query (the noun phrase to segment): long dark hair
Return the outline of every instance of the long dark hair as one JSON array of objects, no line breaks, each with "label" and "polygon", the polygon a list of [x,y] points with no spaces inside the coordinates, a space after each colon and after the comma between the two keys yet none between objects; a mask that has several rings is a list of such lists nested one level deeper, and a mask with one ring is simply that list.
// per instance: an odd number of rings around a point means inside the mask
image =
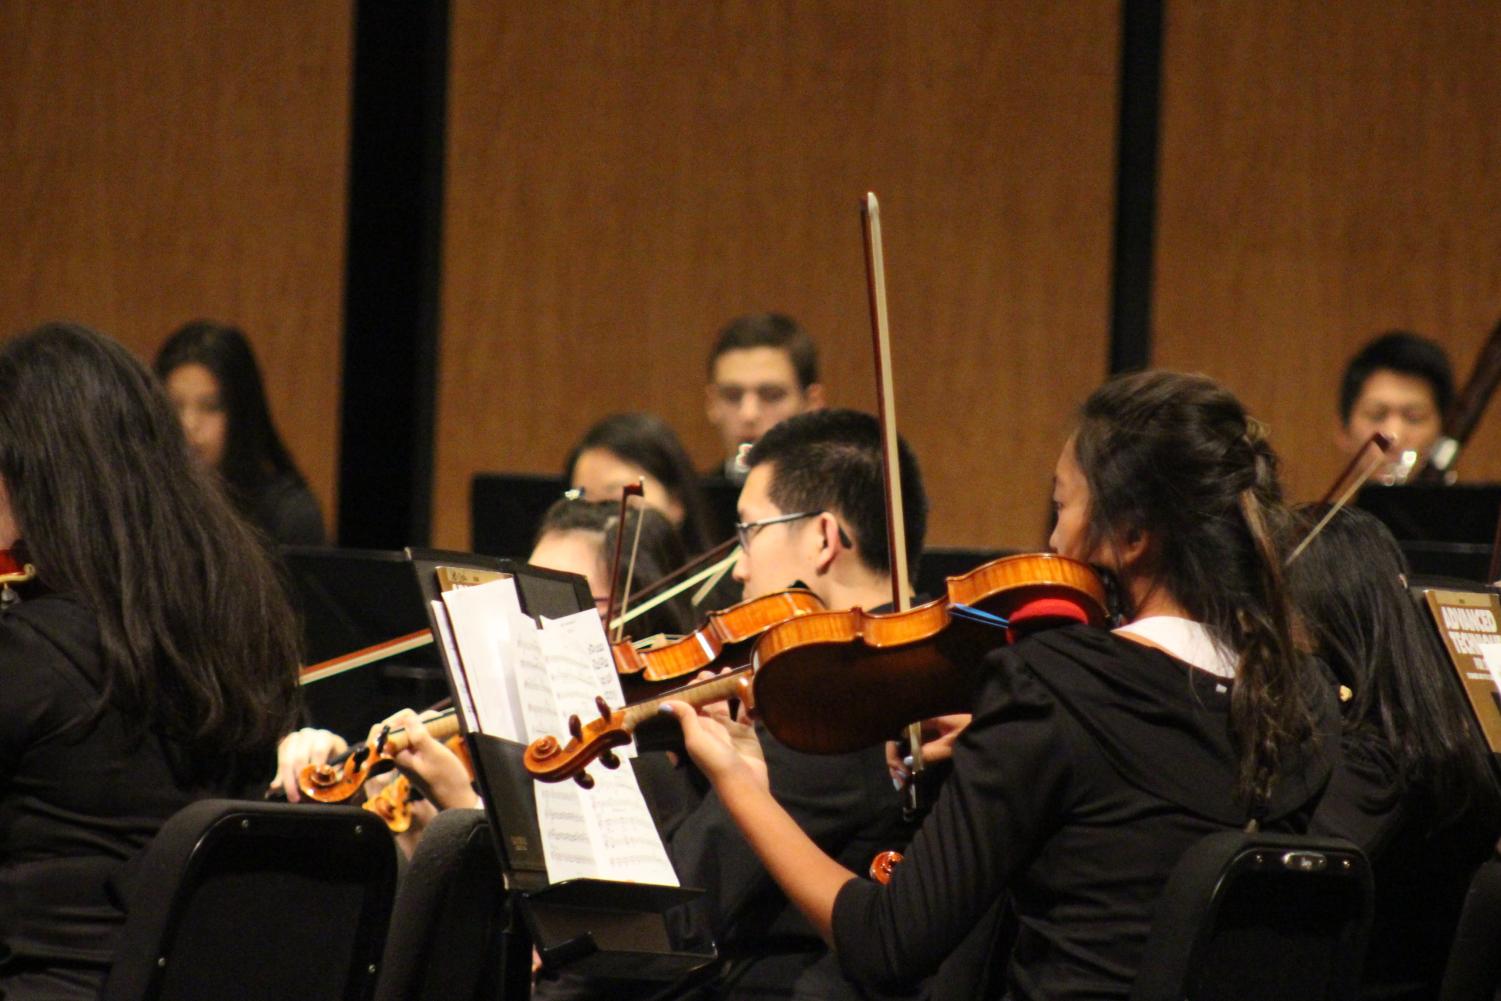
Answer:
[{"label": "long dark hair", "polygon": [[105,703],[176,741],[214,755],[265,750],[292,727],[296,708],[297,639],[293,615],[267,552],[198,463],[192,460],[182,429],[156,378],[118,343],[80,326],[51,323],[0,346],[0,466],[20,529],[44,586],[79,599],[97,618],[105,669]]},{"label": "long dark hair", "polygon": [[640,467],[661,483],[666,490],[683,508],[684,518],[679,530],[683,543],[691,554],[699,554],[712,546],[708,507],[691,460],[677,435],[665,421],[649,413],[626,413],[607,416],[589,428],[566,457],[563,470],[565,481],[572,482],[574,468],[581,453],[592,448],[599,448]]},{"label": "long dark hair", "polygon": [[1074,440],[1075,454],[1090,491],[1089,536],[1094,546],[1125,538],[1133,530],[1146,532],[1152,541],[1142,567],[1195,619],[1207,626],[1213,637],[1239,655],[1230,711],[1232,733],[1240,758],[1237,793],[1254,812],[1266,802],[1281,766],[1296,748],[1314,733],[1313,719],[1303,687],[1306,666],[1293,644],[1281,570],[1286,521],[1275,456],[1258,424],[1231,393],[1207,377],[1158,371],[1121,376],[1098,389],[1084,404]]},{"label": "long dark hair", "polygon": [[[641,527],[637,557],[630,585],[633,592],[653,584],[686,562],[685,552],[677,531],[662,513],[644,505],[632,505],[624,524],[624,554],[615,587],[620,594],[626,585],[627,561],[635,538],[638,519]],[[552,532],[583,532],[598,536],[600,558],[604,577],[608,578],[616,543],[622,528],[619,503],[563,499],[554,503],[544,515],[535,541]],[[683,634],[692,628],[693,618],[686,596],[679,596],[653,608],[627,627],[627,635],[643,638],[656,634]]]},{"label": "long dark hair", "polygon": [[[1346,730],[1377,733],[1390,749],[1408,788],[1423,796],[1437,826],[1458,818],[1481,798],[1494,810],[1498,793],[1484,743],[1432,627],[1424,622],[1402,579],[1408,568],[1399,546],[1385,525],[1364,511],[1344,507],[1323,528],[1288,569],[1289,588],[1303,629],[1319,655],[1353,694],[1345,709]],[[1306,532],[1328,509],[1320,505],[1307,505],[1295,511],[1297,530]]]},{"label": "long dark hair", "polygon": [[247,510],[269,479],[288,476],[299,485],[305,485],[270,416],[259,368],[246,336],[237,328],[204,320],[190,322],[174,333],[161,348],[155,361],[155,372],[164,381],[178,367],[189,364],[203,365],[217,381],[226,417],[226,444],[219,471],[239,506]]}]

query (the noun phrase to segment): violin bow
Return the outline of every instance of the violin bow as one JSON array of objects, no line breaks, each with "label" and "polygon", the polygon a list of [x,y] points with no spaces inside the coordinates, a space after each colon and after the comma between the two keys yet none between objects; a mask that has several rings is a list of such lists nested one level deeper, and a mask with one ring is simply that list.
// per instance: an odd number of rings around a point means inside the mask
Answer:
[{"label": "violin bow", "polygon": [[[741,558],[741,551],[732,541],[725,545],[733,546],[733,550],[717,562],[705,567],[672,587],[632,607],[629,613],[624,613],[610,622],[608,628],[613,630],[630,622],[656,607],[675,598],[685,591],[705,581],[705,587],[712,588],[718,581]],[[630,599],[634,603],[641,593],[650,593],[654,588],[644,588]]]},{"label": "violin bow", "polygon": [[299,672],[298,685],[308,685],[339,674],[390,658],[399,654],[431,644],[434,640],[431,631],[425,629],[387,640],[302,668]]},{"label": "violin bow", "polygon": [[[910,608],[908,592],[909,578],[891,357],[883,249],[878,198],[868,191],[861,203],[861,217],[876,373],[877,400],[882,440],[882,455],[887,521],[887,539],[890,556],[893,608],[898,614]],[[924,769],[921,720],[909,725],[907,733],[912,761],[912,779],[907,786],[907,811],[914,814],[920,807],[916,778]]]},{"label": "violin bow", "polygon": [[[610,573],[610,589],[605,618],[606,622],[615,622],[621,617],[616,608],[621,601],[620,570],[629,500],[633,496],[644,496],[644,483],[639,479],[636,483],[627,485],[622,488],[621,501],[621,509]],[[616,625],[613,640],[618,643],[622,637],[623,622]],[[637,542],[639,535],[640,522],[638,518]],[[635,551],[633,546],[632,560],[634,564]],[[628,583],[625,589],[628,592]]]},{"label": "violin bow", "polygon": [[[1319,502],[1320,506],[1329,505],[1328,510],[1309,530],[1285,561],[1284,565],[1290,565],[1311,543],[1327,525],[1381,466],[1394,442],[1391,438],[1378,430],[1360,447],[1342,472]],[[1350,480],[1349,484],[1331,505],[1329,500],[1346,480]],[[1357,476],[1351,477],[1362,460],[1369,463]],[[1377,449],[1372,462],[1368,452],[1373,445]]]}]

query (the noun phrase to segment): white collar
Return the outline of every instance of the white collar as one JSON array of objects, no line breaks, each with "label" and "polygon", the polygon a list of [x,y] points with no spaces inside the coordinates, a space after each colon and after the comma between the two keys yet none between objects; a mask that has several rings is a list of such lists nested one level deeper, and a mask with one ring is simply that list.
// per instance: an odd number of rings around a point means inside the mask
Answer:
[{"label": "white collar", "polygon": [[1221,678],[1234,679],[1238,657],[1230,648],[1216,641],[1203,623],[1175,616],[1159,615],[1138,619],[1114,631],[1144,639],[1182,661]]}]

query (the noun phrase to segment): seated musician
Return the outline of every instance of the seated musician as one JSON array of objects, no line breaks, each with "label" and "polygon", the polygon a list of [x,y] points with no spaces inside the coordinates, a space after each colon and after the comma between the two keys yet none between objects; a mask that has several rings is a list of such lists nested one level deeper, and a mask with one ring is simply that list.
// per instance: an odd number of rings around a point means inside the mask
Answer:
[{"label": "seated musician", "polygon": [[564,462],[563,476],[570,487],[582,491],[583,499],[593,502],[618,502],[624,486],[643,481],[645,502],[663,513],[679,533],[690,556],[706,551],[715,543],[708,507],[690,458],[673,429],[657,416],[645,413],[614,414],[593,424],[573,447]]},{"label": "seated musician", "polygon": [[843,973],[862,985],[884,989],[905,987],[934,971],[994,902],[1009,894],[1020,926],[1006,978],[1011,998],[1127,998],[1159,893],[1180,852],[1206,834],[1256,823],[1271,830],[1304,830],[1330,771],[1313,738],[1335,742],[1338,724],[1332,693],[1292,645],[1276,540],[1284,519],[1273,455],[1258,426],[1228,392],[1204,377],[1153,371],[1117,379],[1091,394],[1057,464],[1053,495],[1059,518],[1051,543],[1060,554],[1106,567],[1115,574],[1128,607],[1129,624],[1113,632],[1080,625],[1042,632],[988,656],[971,723],[955,743],[952,773],[888,887],[859,877],[849,863],[832,857],[770,793],[760,749],[722,711],[710,717],[673,702],[690,753],[713,782],[721,803],[783,889],[836,951]]},{"label": "seated musician", "polygon": [[0,345],[0,549],[23,543],[39,575],[0,616],[0,786],[0,995],[12,1001],[96,998],[112,958],[130,891],[129,863],[170,815],[199,797],[250,794],[269,766],[277,738],[291,728],[296,714],[298,641],[293,615],[265,549],[202,464],[194,461],[176,416],[157,380],[121,345],[81,327],[53,323]]},{"label": "seated musician", "polygon": [[[620,525],[619,500],[594,502],[564,498],[554,503],[543,516],[528,563],[539,567],[576,573],[587,579],[596,607],[604,617],[611,593],[610,573]],[[684,546],[669,520],[654,507],[633,508],[625,527],[624,552],[617,589],[625,588],[628,572],[632,591],[646,588],[686,562]],[[689,631],[691,613],[685,596],[655,606],[625,626],[625,635],[643,639],[657,634],[680,635]],[[639,540],[636,531],[636,518],[642,519]],[[635,551],[634,565],[628,565],[631,552]]]},{"label": "seated musician", "polygon": [[[1344,507],[1288,568],[1289,585],[1310,642],[1353,696],[1344,704],[1343,758],[1314,816],[1312,830],[1350,839],[1370,856],[1376,882],[1376,914],[1366,958],[1361,995],[1366,998],[1417,999],[1437,997],[1446,959],[1471,876],[1501,834],[1501,803],[1485,744],[1446,656],[1403,582],[1405,559],[1387,527],[1366,512]],[[1318,520],[1324,509],[1312,507],[1298,513],[1304,530]]]},{"label": "seated musician", "polygon": [[198,459],[216,473],[238,509],[274,543],[292,545],[321,545],[326,536],[319,507],[273,422],[263,386],[260,369],[247,336],[237,328],[200,319],[181,327],[164,343],[155,360],[155,369],[181,419],[188,441]]},{"label": "seated musician", "polygon": [[[1393,440],[1392,465],[1377,475],[1375,482],[1400,483],[1424,462],[1443,431],[1442,420],[1454,397],[1453,373],[1447,354],[1436,342],[1409,332],[1391,331],[1367,343],[1348,363],[1342,379],[1337,444],[1341,451],[1352,456],[1380,430]],[[1404,452],[1411,453],[1407,460],[1402,458]]]},{"label": "seated musician", "polygon": [[[528,564],[578,574],[587,580],[602,617],[609,600],[610,565],[620,527],[619,502],[593,502],[564,498],[552,505],[544,515]],[[420,840],[422,830],[437,810],[480,805],[466,766],[446,745],[427,734],[414,710],[405,709],[372,726],[366,743],[374,744],[387,729],[411,732],[410,746],[392,755],[395,766],[412,780],[424,796],[412,804],[413,825],[397,839],[409,856]],[[634,508],[626,524],[626,547],[637,549],[632,588],[648,586],[683,561],[682,545],[668,520],[653,507]],[[636,768],[642,791],[661,831],[668,834],[699,797],[682,770],[673,769],[662,754],[642,755]],[[684,633],[689,625],[683,603],[667,602],[652,609],[634,623],[650,633]],[[636,518],[643,519],[639,542],[635,538]],[[621,567],[622,582],[627,568]]]},{"label": "seated musician", "polygon": [[747,475],[740,459],[741,445],[754,444],[765,432],[783,420],[824,406],[824,387],[819,383],[816,345],[806,331],[792,318],[775,312],[741,316],[730,321],[719,333],[709,358],[706,397],[706,417],[720,435],[726,458],[710,475],[722,475],[738,485]]},{"label": "seated musician", "polygon": [[[892,602],[891,562],[887,546],[879,425],[874,417],[849,410],[819,410],[792,417],[766,432],[748,454],[749,473],[739,498],[740,541],[745,553],[734,572],[748,600],[802,583],[830,609],[882,609]],[[695,945],[706,946],[709,934],[730,964],[715,997],[859,997],[859,992],[842,977],[818,934],[792,907],[765,867],[755,858],[719,796],[711,793],[675,832],[667,847],[683,884],[708,891],[685,915],[681,934]],[[775,799],[825,852],[863,870],[877,852],[902,845],[910,833],[901,820],[901,794],[891,785],[882,748],[826,757],[795,753],[763,732],[766,766]],[[915,458],[903,442],[901,458],[909,563],[915,568],[925,532],[927,504]]]}]

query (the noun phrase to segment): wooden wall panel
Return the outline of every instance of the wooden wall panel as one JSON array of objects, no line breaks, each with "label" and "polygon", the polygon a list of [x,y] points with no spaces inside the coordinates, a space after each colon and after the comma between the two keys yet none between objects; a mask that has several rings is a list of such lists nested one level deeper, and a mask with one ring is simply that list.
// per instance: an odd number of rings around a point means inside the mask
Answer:
[{"label": "wooden wall panel", "polygon": [[[1253,4],[1173,0],[1166,7],[1163,136],[1156,304],[1156,363],[1206,371],[1227,381],[1271,425],[1296,497],[1317,497],[1341,466],[1332,444],[1339,378],[1348,356],[1384,328],[1411,327],[1448,346],[1462,382],[1481,343],[1501,313],[1501,19],[1501,5],[1452,0],[1378,4],[1354,0],[1314,4],[1283,0]],[[1501,417],[1497,411],[1477,434],[1461,466],[1465,479],[1501,479]]]},{"label": "wooden wall panel", "polygon": [[12,332],[52,318],[73,318],[117,337],[149,360],[170,331],[190,318],[209,317],[241,325],[251,336],[262,364],[274,416],[330,519],[334,513],[352,13],[349,0],[314,3],[261,0],[115,0],[81,3],[17,0],[0,5],[0,229],[0,331]]},{"label": "wooden wall panel", "polygon": [[937,544],[1036,545],[1053,463],[1071,409],[1105,373],[1119,28],[1117,3],[933,2],[515,2],[458,1],[454,3],[434,542],[458,547],[468,543],[468,480],[477,469],[555,471],[572,441],[595,419],[614,410],[652,409],[674,423],[702,467],[716,462],[717,443],[702,414],[705,353],[718,326],[737,313],[776,308],[798,316],[816,336],[834,403],[874,407],[857,201],[868,187],[882,196],[900,422],[921,457],[935,506],[930,537]]}]

